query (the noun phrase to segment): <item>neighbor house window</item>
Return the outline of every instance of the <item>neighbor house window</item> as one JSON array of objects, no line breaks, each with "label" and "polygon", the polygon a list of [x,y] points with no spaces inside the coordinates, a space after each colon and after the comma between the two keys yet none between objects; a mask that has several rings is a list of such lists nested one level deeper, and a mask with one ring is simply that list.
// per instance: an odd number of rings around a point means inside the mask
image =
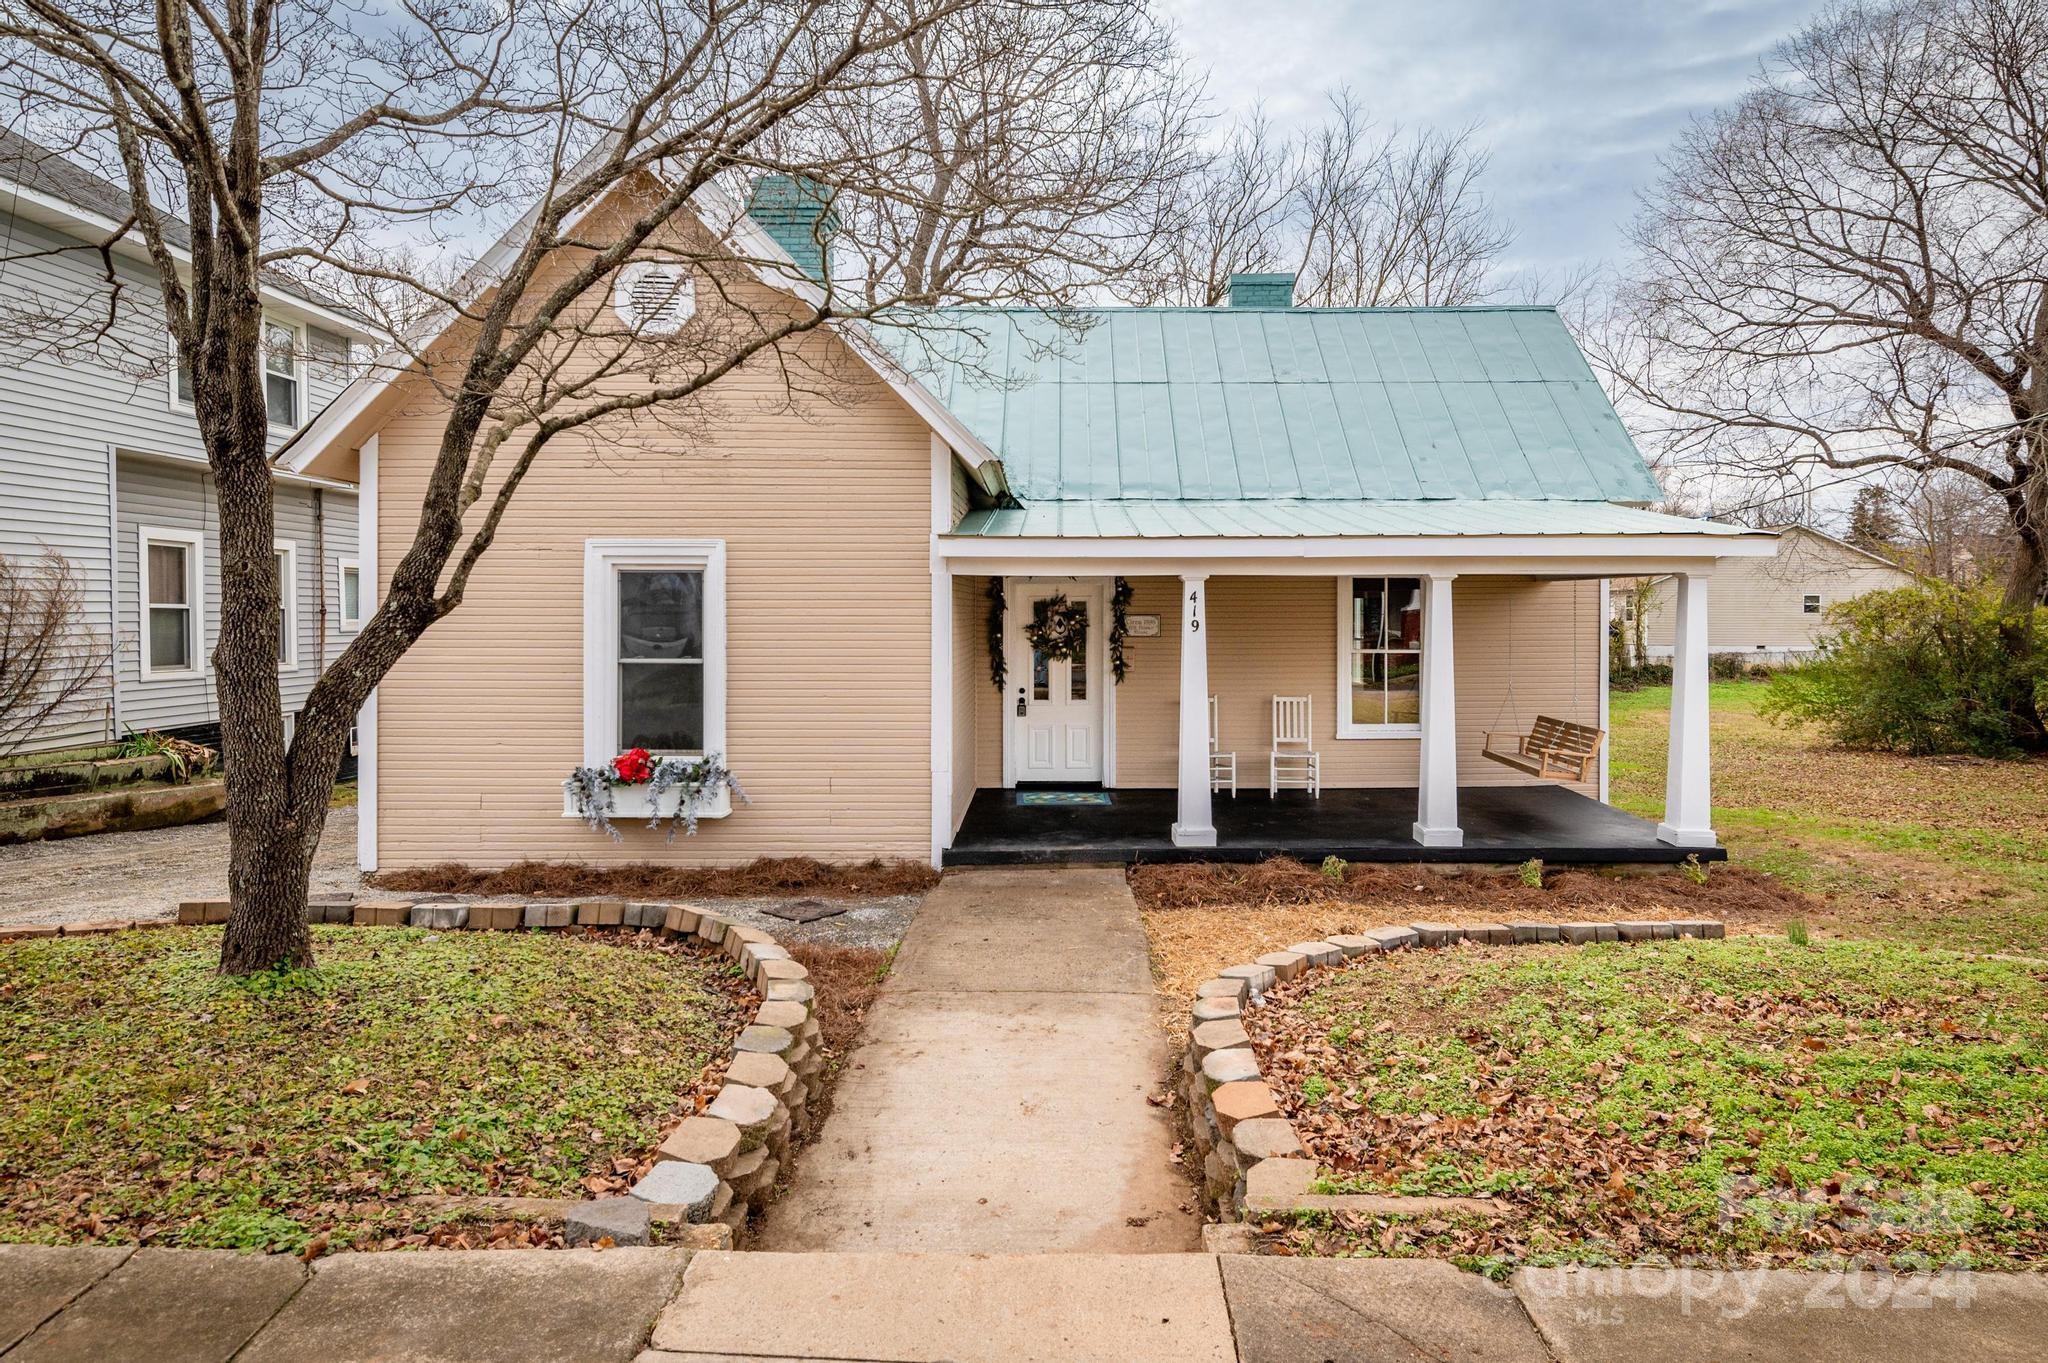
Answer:
[{"label": "neighbor house window", "polygon": [[1338,710],[1338,736],[1370,737],[1419,733],[1423,606],[1423,583],[1413,577],[1357,577],[1340,579],[1339,605],[1340,699]]},{"label": "neighbor house window", "polygon": [[278,606],[275,628],[277,662],[281,670],[296,667],[297,651],[296,549],[294,542],[276,541],[275,558],[278,592]]},{"label": "neighbor house window", "polygon": [[144,527],[139,533],[139,570],[143,617],[141,632],[141,674],[144,679],[198,674],[202,641],[201,590],[201,539],[192,532]]},{"label": "neighbor house window", "polygon": [[1802,609],[1804,614],[1816,615],[1821,613],[1821,596],[1817,593],[1806,593],[1802,599]]},{"label": "neighbor house window", "polygon": [[265,392],[269,421],[276,425],[295,427],[300,421],[303,347],[299,330],[291,325],[266,319],[263,324]]},{"label": "neighbor house window", "polygon": [[724,708],[724,553],[722,541],[594,540],[586,544],[585,609],[585,756],[587,765],[600,765],[625,749],[640,747],[661,755],[697,755],[723,752]]},{"label": "neighbor house window", "polygon": [[[306,351],[301,330],[292,324],[265,318],[262,324],[263,350],[263,374],[268,421],[274,425],[296,427],[301,419],[303,383]],[[189,408],[194,402],[191,379],[172,339],[170,343],[172,396],[176,405]]]},{"label": "neighbor house window", "polygon": [[344,629],[356,629],[361,625],[362,614],[360,566],[358,560],[342,559],[337,564],[337,594],[339,606],[340,626]]}]

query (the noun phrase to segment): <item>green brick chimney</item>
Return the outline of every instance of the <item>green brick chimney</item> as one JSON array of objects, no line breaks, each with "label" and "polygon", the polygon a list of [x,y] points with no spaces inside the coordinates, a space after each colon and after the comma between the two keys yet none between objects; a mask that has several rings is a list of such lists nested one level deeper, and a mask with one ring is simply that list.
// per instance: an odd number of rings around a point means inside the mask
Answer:
[{"label": "green brick chimney", "polygon": [[1292,308],[1296,276],[1291,273],[1239,273],[1230,276],[1228,282],[1228,305],[1233,308]]},{"label": "green brick chimney", "polygon": [[833,188],[809,177],[768,173],[755,183],[746,213],[786,251],[805,274],[821,282],[825,277],[825,250],[841,221],[832,206]]}]

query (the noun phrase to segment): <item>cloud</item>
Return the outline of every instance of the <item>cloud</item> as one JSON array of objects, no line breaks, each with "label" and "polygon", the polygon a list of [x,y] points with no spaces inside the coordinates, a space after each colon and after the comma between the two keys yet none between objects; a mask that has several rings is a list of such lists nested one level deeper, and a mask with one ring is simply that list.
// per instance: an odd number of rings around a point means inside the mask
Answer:
[{"label": "cloud", "polygon": [[1194,60],[1211,71],[1211,95],[1224,110],[1240,111],[1259,103],[1283,126],[1317,120],[1325,92],[1347,83],[1381,121],[1454,127],[1476,122],[1494,157],[1488,187],[1517,230],[1514,264],[1547,271],[1616,256],[1637,190],[1655,179],[1658,157],[1690,118],[1733,100],[1742,92],[1762,56],[1821,9],[1820,0],[1727,0],[1704,4],[1616,0],[1435,0],[1405,5],[1348,0],[1163,0]]}]

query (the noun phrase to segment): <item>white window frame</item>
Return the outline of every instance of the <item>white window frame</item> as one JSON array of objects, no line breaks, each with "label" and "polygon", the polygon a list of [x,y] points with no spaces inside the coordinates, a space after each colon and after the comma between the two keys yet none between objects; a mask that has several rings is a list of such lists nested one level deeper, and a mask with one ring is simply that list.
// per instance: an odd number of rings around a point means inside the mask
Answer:
[{"label": "white window frame", "polygon": [[[204,591],[206,580],[203,563],[204,541],[200,532],[144,525],[137,528],[138,663],[140,680],[147,681],[196,678],[204,675],[206,626]],[[175,545],[186,551],[188,617],[190,621],[190,665],[172,668],[157,668],[152,663],[148,550],[152,543]]]},{"label": "white window frame", "polygon": [[[1802,593],[1802,615],[1823,613],[1824,604],[1822,594],[1818,592]],[[1806,606],[1809,601],[1813,603],[1810,609]]]},{"label": "white window frame", "polygon": [[[726,743],[727,650],[725,541],[717,539],[620,539],[586,539],[583,599],[584,606],[583,765],[601,767],[618,755],[618,653],[619,575],[622,570],[673,570],[703,573],[703,752],[733,760]],[[715,804],[699,812],[717,818],[730,808],[723,794]],[[615,792],[615,804],[628,813],[623,792]],[[565,808],[565,816],[576,817],[574,809]]]},{"label": "white window frame", "polygon": [[294,671],[299,665],[298,627],[299,623],[298,601],[297,548],[295,541],[276,539],[274,543],[274,553],[284,558],[284,568],[280,576],[281,605],[286,646],[285,655],[278,663],[279,672]]},{"label": "white window frame", "polygon": [[[308,381],[307,329],[303,324],[264,313],[259,328],[274,325],[288,329],[293,333],[294,375],[297,391],[295,422],[290,425],[268,422],[275,430],[294,430],[306,422],[309,392]],[[195,403],[179,394],[179,360],[175,337],[166,331],[165,339],[169,363],[166,381],[169,404],[173,410],[190,413],[195,411]],[[266,379],[270,372],[266,364],[262,372]],[[267,384],[265,395],[267,415]]]},{"label": "white window frame", "polygon": [[[360,560],[352,557],[337,559],[335,580],[337,617],[340,630],[352,632],[359,629],[362,623],[363,590]],[[346,579],[349,573],[355,573],[357,581],[356,615],[350,616],[347,609]]]},{"label": "white window frame", "polygon": [[[1361,724],[1352,720],[1351,689],[1352,618],[1351,607],[1356,580],[1386,580],[1402,577],[1423,577],[1417,574],[1386,573],[1343,576],[1338,578],[1336,621],[1337,688],[1335,694],[1336,736],[1341,739],[1398,739],[1419,738],[1422,733],[1422,723]],[[1415,653],[1425,654],[1429,643],[1426,631],[1421,646]],[[1389,650],[1395,652],[1407,652],[1412,650]]]},{"label": "white window frame", "polygon": [[[269,424],[274,430],[295,430],[306,421],[308,401],[307,370],[307,331],[303,324],[285,319],[273,317],[266,313],[260,323],[262,334],[274,325],[292,333],[292,380],[295,386],[293,419],[288,424],[269,419]],[[268,368],[267,334],[262,349],[263,356],[261,373],[265,381],[264,396],[268,421],[268,396],[267,379],[275,372]]]}]

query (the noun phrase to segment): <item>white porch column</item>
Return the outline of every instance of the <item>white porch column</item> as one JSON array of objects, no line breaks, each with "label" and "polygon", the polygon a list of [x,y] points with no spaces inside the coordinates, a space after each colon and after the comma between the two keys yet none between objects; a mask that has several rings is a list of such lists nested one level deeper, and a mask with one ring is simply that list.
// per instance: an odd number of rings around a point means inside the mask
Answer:
[{"label": "white porch column", "polygon": [[1183,624],[1181,639],[1178,765],[1178,818],[1172,828],[1172,840],[1176,846],[1214,847],[1218,838],[1212,822],[1208,722],[1209,689],[1206,642],[1206,574],[1182,574]]},{"label": "white porch column", "polygon": [[1658,827],[1658,839],[1682,847],[1713,847],[1717,841],[1710,819],[1710,788],[1708,646],[1708,581],[1704,575],[1675,574],[1676,604],[1665,817]]},{"label": "white porch column", "polygon": [[1416,841],[1426,847],[1462,847],[1462,832],[1458,822],[1457,783],[1457,743],[1455,706],[1452,574],[1430,574],[1424,581],[1424,609],[1420,707],[1421,726],[1418,804],[1418,818],[1411,833]]}]

